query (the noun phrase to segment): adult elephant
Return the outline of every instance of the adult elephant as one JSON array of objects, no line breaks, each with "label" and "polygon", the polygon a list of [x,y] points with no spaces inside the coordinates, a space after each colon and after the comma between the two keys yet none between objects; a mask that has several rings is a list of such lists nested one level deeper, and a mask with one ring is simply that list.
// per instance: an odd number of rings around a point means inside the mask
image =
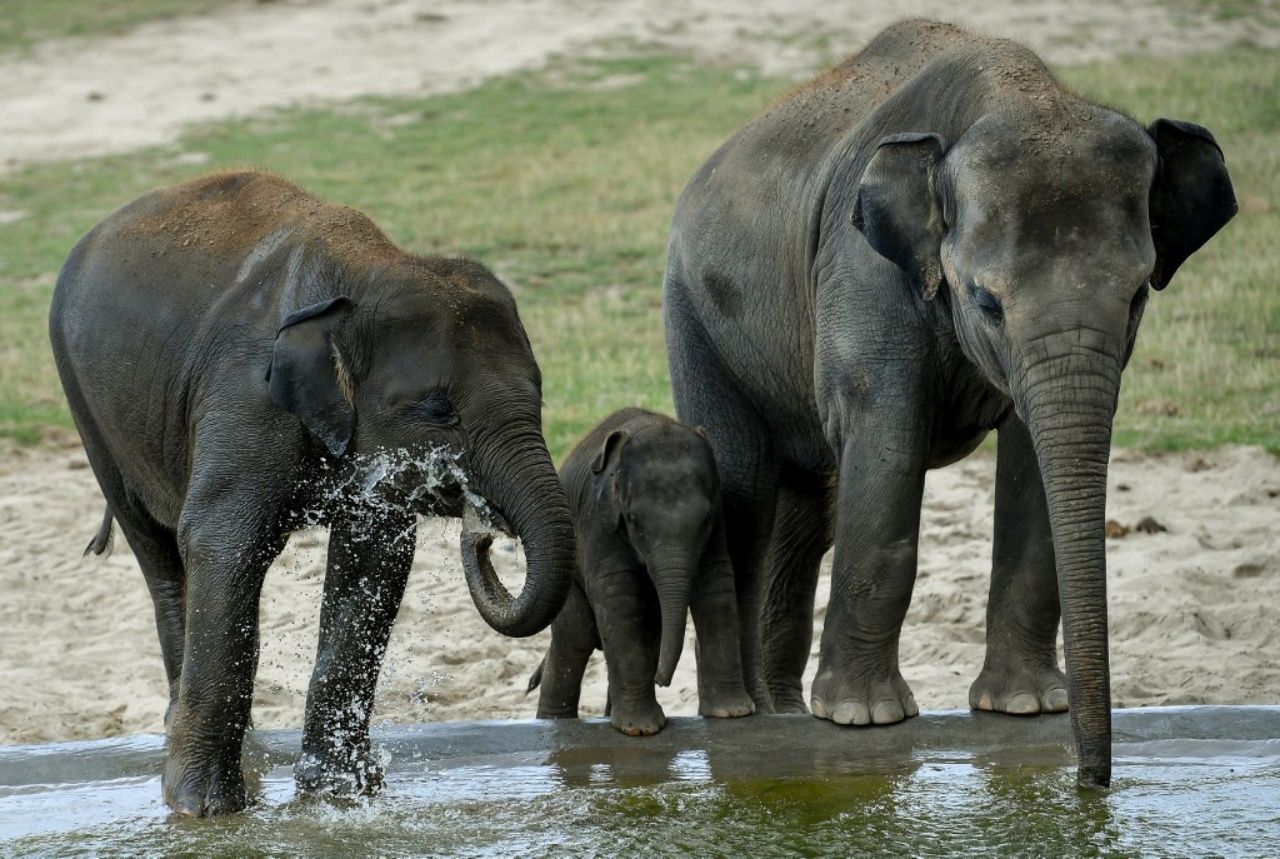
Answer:
[{"label": "adult elephant", "polygon": [[463,559],[472,596],[485,621],[507,636],[528,636],[550,624],[562,606],[572,574],[574,543],[567,502],[541,434],[539,371],[509,290],[478,262],[405,254],[358,211],[327,204],[279,178],[253,173],[219,174],[149,194],[109,216],[76,245],[58,277],[50,318],[52,346],[65,392],[109,510],[91,550],[104,551],[116,518],[136,555],[151,592],[171,697],[163,797],[177,812],[194,815],[233,812],[247,803],[240,758],[257,661],[259,596],[266,569],[296,527],[326,523],[331,533],[316,663],[308,694],[302,757],[295,772],[301,788],[370,792],[382,781],[367,737],[376,678],[413,558],[415,514],[457,516],[474,507],[522,539],[529,559],[524,590],[514,599],[492,573],[483,536],[465,535]]},{"label": "adult elephant", "polygon": [[[721,469],[728,535],[738,580],[744,664],[758,707],[803,711],[799,684],[811,637],[817,563],[834,540],[832,591],[811,698],[814,714],[843,724],[892,723],[918,712],[898,665],[898,637],[915,579],[924,472],[968,455],[991,428],[999,431],[995,543],[985,667],[970,692],[973,706],[1016,714],[1071,709],[1083,786],[1106,786],[1111,770],[1104,515],[1107,466],[1118,388],[1150,289],[1163,290],[1179,265],[1230,219],[1237,208],[1221,152],[1209,130],[1164,118],[1147,127],[1063,89],[1036,55],[1018,44],[974,35],[949,25],[913,19],[887,28],[862,51],[746,126],[703,164],[679,199],[670,237],[663,310],[678,417],[707,428]],[[1064,623],[1067,678],[1058,671],[1055,640],[1059,618]]]}]

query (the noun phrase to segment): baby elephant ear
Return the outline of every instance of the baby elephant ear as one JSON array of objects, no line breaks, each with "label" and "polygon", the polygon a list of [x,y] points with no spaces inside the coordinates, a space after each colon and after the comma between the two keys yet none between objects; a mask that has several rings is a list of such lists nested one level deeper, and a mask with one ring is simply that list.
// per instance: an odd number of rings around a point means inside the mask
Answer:
[{"label": "baby elephant ear", "polygon": [[1150,194],[1150,219],[1157,261],[1151,277],[1151,286],[1159,291],[1166,286],[1179,266],[1227,223],[1237,213],[1237,203],[1222,153],[1213,136],[1206,128],[1192,123],[1158,118],[1147,131],[1155,141],[1159,155],[1159,167]]},{"label": "baby elephant ear", "polygon": [[593,460],[591,468],[594,474],[601,474],[607,465],[609,458],[615,454],[628,439],[628,434],[623,430],[613,430],[606,438]]},{"label": "baby elephant ear", "polygon": [[353,304],[349,298],[342,296],[331,300],[309,306],[289,315],[284,321],[277,334],[267,378],[270,398],[278,407],[299,417],[310,432],[324,443],[333,456],[341,456],[346,450],[354,431],[355,413],[351,399],[350,382],[333,339],[333,334],[347,316]]},{"label": "baby elephant ear", "polygon": [[883,138],[862,174],[851,218],[853,226],[861,232],[875,251],[904,270],[925,298],[934,298],[942,280],[940,246],[945,230],[940,202],[935,189],[934,174],[942,158],[943,143],[940,135],[928,133],[902,133]]}]

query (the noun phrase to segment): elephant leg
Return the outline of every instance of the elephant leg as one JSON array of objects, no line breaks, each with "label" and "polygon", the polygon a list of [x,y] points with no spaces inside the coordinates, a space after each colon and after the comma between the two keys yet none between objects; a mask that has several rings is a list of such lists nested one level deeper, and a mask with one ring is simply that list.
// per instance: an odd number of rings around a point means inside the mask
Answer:
[{"label": "elephant leg", "polygon": [[577,718],[583,676],[591,655],[601,644],[595,617],[582,586],[575,581],[571,586],[565,606],[552,625],[552,640],[542,669],[537,718]]},{"label": "elephant leg", "polygon": [[767,556],[762,630],[765,675],[776,713],[809,713],[803,694],[803,676],[809,658],[813,636],[815,596],[821,561],[830,544],[830,532],[825,494],[803,491],[784,483],[780,492],[774,529]]},{"label": "elephant leg", "polygon": [[[77,424],[91,465],[109,509],[139,563],[151,596],[162,657],[169,689],[169,701],[165,711],[164,724],[169,725],[177,704],[184,652],[185,626],[185,572],[175,532],[159,523],[130,497],[118,468],[110,455],[98,429],[92,421],[78,419]],[[74,404],[83,402],[77,390],[68,387],[68,395]]]},{"label": "elephant leg", "polygon": [[1018,714],[1067,711],[1068,705],[1066,678],[1058,666],[1056,640],[1061,614],[1054,548],[1045,493],[1032,441],[1023,423],[1012,414],[999,427],[998,441],[993,568],[987,615],[987,649],[983,670],[970,689],[969,700],[972,708]]},{"label": "elephant leg", "polygon": [[307,695],[302,752],[295,769],[295,780],[300,790],[345,794],[374,792],[383,785],[382,772],[370,749],[369,730],[377,681],[392,628],[403,597],[416,547],[416,524],[411,514],[391,513],[376,516],[340,517],[332,524],[319,629],[317,657]]},{"label": "elephant leg", "polygon": [[592,588],[606,604],[594,606],[607,666],[610,719],[616,729],[630,736],[646,736],[658,733],[665,725],[665,714],[655,698],[655,680],[659,657],[661,618],[656,596],[641,593],[647,575],[643,569],[619,569],[599,576],[598,586]]},{"label": "elephant leg", "polygon": [[691,610],[696,632],[696,654],[699,692],[699,714],[706,717],[731,718],[746,716],[755,712],[755,705],[745,686],[741,657],[738,614],[733,570],[725,541],[724,529],[720,526],[712,535],[696,580],[691,600]]},{"label": "elephant leg", "polygon": [[[162,781],[164,799],[176,812],[194,816],[215,815],[241,810],[248,803],[241,763],[242,740],[248,726],[259,645],[259,598],[266,570],[283,545],[283,535],[273,531],[283,500],[266,498],[259,490],[236,489],[236,477],[202,475],[203,481],[190,490],[179,522],[178,542],[186,575],[185,638],[177,704],[168,727],[168,754]],[[247,473],[266,473],[248,468]]]},{"label": "elephant leg", "polygon": [[[726,536],[735,578],[743,675],[758,712],[772,713],[773,705],[763,673],[761,624],[763,567],[773,520],[773,507],[777,487],[768,476],[777,470],[766,465],[767,458],[760,449],[748,449],[730,484],[721,484]],[[754,475],[754,480],[743,479],[745,475]]]},{"label": "elephant leg", "polygon": [[899,671],[899,634],[908,608],[916,574],[920,511],[926,466],[925,432],[903,434],[913,423],[911,417],[882,416],[879,427],[860,428],[845,436],[839,466],[838,509],[830,602],[821,641],[818,671],[811,690],[813,714],[843,724],[883,724],[897,722],[919,713],[914,697]]},{"label": "elephant leg", "polygon": [[170,695],[164,721],[168,725],[177,706],[184,654],[186,576],[176,536],[172,531],[161,526],[145,514],[113,508],[113,512],[143,572],[153,603],[156,624]]},{"label": "elephant leg", "polygon": [[737,377],[707,343],[704,329],[681,295],[679,283],[671,282],[666,292],[669,366],[677,415],[683,423],[704,428],[713,449],[720,477],[726,539],[734,571],[742,664],[746,685],[759,713],[773,712],[761,660],[761,611],[763,567],[773,521],[780,463],[771,441],[771,431],[762,421],[755,406],[739,397]]}]

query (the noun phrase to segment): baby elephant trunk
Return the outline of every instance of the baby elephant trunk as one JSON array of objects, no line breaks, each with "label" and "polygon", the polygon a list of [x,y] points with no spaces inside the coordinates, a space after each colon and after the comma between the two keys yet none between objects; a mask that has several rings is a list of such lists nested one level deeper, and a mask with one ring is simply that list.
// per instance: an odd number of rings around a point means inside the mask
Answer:
[{"label": "baby elephant trunk", "polygon": [[650,571],[658,594],[661,616],[661,643],[655,681],[659,686],[669,686],[682,652],[693,576],[695,568],[687,557],[665,557]]}]

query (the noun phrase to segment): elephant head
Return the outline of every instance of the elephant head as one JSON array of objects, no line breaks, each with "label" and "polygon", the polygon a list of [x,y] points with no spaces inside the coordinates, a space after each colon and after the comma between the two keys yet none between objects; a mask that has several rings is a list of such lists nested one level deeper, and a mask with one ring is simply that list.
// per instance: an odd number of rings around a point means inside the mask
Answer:
[{"label": "elephant head", "polygon": [[499,632],[513,636],[532,635],[549,624],[563,605],[571,577],[574,553],[573,530],[565,496],[541,432],[541,377],[511,295],[500,281],[480,265],[465,260],[414,259],[367,278],[342,278],[344,294],[309,303],[285,318],[275,341],[269,378],[269,396],[280,407],[296,415],[333,460],[350,463],[382,453],[401,451],[411,464],[424,451],[455,451],[462,483],[423,493],[424,481],[439,481],[440,475],[402,467],[386,488],[385,496],[420,513],[460,516],[467,507],[488,506],[491,519],[521,538],[528,558],[525,585],[514,599],[497,577],[487,559],[488,536],[469,533],[463,536],[463,560],[472,597],[485,620]]},{"label": "elephant head", "polygon": [[613,526],[623,532],[638,561],[646,568],[657,595],[661,614],[661,639],[655,683],[668,687],[681,656],[692,589],[701,569],[710,538],[719,518],[719,486],[714,456],[707,440],[698,431],[668,420],[657,427],[647,427],[633,435],[622,429],[609,433],[591,462],[597,492],[607,503],[603,506],[614,519]]},{"label": "elephant head", "polygon": [[1104,513],[1110,440],[1122,369],[1127,363],[1150,290],[1163,290],[1179,266],[1234,216],[1236,204],[1221,150],[1208,130],[1190,123],[1161,119],[1147,129],[1111,111],[1076,102],[1045,115],[991,113],[970,126],[949,149],[937,133],[902,134],[883,139],[863,172],[852,221],[874,250],[900,266],[924,300],[942,302],[964,354],[996,389],[1007,395],[1034,442],[1049,507],[1062,611],[1070,705],[1083,786],[1107,786],[1111,767]]}]

